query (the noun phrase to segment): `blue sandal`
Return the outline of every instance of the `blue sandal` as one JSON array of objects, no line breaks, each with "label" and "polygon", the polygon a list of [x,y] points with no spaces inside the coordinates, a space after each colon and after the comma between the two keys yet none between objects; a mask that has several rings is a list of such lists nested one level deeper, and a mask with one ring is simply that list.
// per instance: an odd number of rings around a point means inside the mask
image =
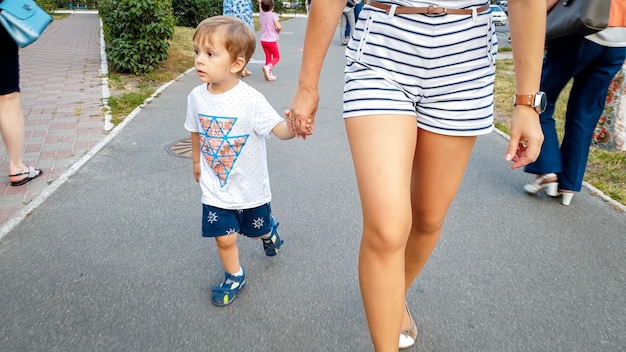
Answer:
[{"label": "blue sandal", "polygon": [[225,271],[225,279],[223,283],[218,286],[213,287],[212,290],[213,294],[212,295],[211,301],[214,305],[222,307],[228,305],[233,302],[236,297],[238,292],[245,286],[245,274],[239,276],[235,276]]},{"label": "blue sandal", "polygon": [[267,256],[275,256],[282,245],[284,241],[280,237],[277,229],[279,224],[276,220],[273,215],[270,215],[271,219],[271,228],[270,235],[266,238],[262,240],[263,244],[264,250]]}]

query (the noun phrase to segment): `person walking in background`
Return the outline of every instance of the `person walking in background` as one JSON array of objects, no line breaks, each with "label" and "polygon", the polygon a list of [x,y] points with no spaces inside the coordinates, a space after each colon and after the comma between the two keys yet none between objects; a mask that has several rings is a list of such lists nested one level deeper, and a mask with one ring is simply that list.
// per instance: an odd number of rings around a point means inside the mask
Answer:
[{"label": "person walking in background", "polygon": [[270,81],[277,80],[273,73],[273,69],[280,59],[280,53],[278,45],[279,33],[281,32],[282,28],[277,14],[273,12],[274,6],[274,0],[261,0],[260,6],[262,11],[259,15],[259,19],[261,30],[261,44],[266,58],[265,65],[262,69],[266,80]]},{"label": "person walking in background", "polygon": [[3,26],[0,26],[0,132],[7,151],[7,155],[9,163],[8,177],[9,181],[12,186],[18,186],[23,185],[42,175],[43,171],[32,166],[25,165],[22,160],[24,144],[24,117],[21,102],[21,98],[19,84],[19,63],[18,46]]},{"label": "person walking in background", "polygon": [[354,0],[347,0],[346,4],[343,11],[340,21],[341,45],[347,45],[349,41],[353,34],[355,26],[355,16],[354,7],[355,5]]},{"label": "person walking in background", "polygon": [[[438,241],[447,211],[457,192],[478,135],[488,134],[493,128],[493,92],[497,40],[487,0],[390,1],[383,3],[370,1],[362,8],[353,37],[346,49],[345,85],[343,96],[343,115],[361,200],[363,225],[359,256],[359,282],[371,338],[375,351],[396,351],[414,344],[418,334],[417,327],[408,307],[407,292],[425,265]],[[323,62],[345,4],[332,0],[315,0],[307,25],[302,62],[296,91],[286,115],[290,127],[303,138],[312,134],[319,101],[318,85]],[[538,95],[545,34],[546,0],[510,0],[510,23],[513,40],[515,83],[518,95]],[[510,140],[504,158],[512,163],[511,168],[520,168],[537,159],[543,138],[536,108],[525,104],[515,106],[512,119]]]},{"label": "person walking in background", "polygon": [[219,255],[225,270],[225,279],[221,284],[212,288],[212,303],[217,306],[229,305],[245,285],[245,272],[240,262],[237,241],[239,235],[262,240],[266,256],[275,256],[283,243],[277,230],[278,224],[271,213],[270,203],[271,195],[266,156],[266,139],[272,134],[283,140],[294,138],[294,134],[261,93],[239,79],[240,73],[255,51],[256,39],[253,31],[240,20],[226,16],[215,16],[201,22],[194,33],[195,67],[202,84],[194,89],[188,96],[185,128],[191,133],[193,174],[202,191],[202,236],[215,238]]},{"label": "person walking in background", "polygon": [[[524,186],[526,192],[536,194],[543,190],[549,195],[554,197],[561,196],[562,205],[569,205],[575,193],[581,190],[594,130],[603,111],[610,82],[621,67],[626,57],[626,27],[610,27],[595,34],[554,45],[547,48],[543,64],[541,88],[547,95],[547,108],[540,116],[541,125],[545,138],[538,160],[525,167],[525,172],[537,175],[532,181]],[[564,87],[572,78],[574,79],[568,99],[563,140],[559,147],[554,114],[557,98]],[[558,0],[548,0],[548,9],[552,8]]]},{"label": "person walking in background", "polygon": [[[223,15],[228,16],[233,16],[238,18],[244,22],[254,31],[255,29],[253,19],[253,9],[251,0],[223,0]],[[251,73],[245,66],[241,73],[241,77],[246,77],[252,75],[252,71]]]},{"label": "person walking in background", "polygon": [[354,13],[355,11],[355,19],[358,19],[361,11],[364,4],[363,5],[363,0],[355,0]]},{"label": "person walking in background", "polygon": [[[355,16],[355,23],[358,18],[361,10],[363,6],[363,4],[362,0],[355,0],[354,2],[355,4],[353,8]],[[348,25],[346,25],[346,28],[344,32],[346,37],[350,37],[351,36],[350,34],[353,29],[353,28]]]}]

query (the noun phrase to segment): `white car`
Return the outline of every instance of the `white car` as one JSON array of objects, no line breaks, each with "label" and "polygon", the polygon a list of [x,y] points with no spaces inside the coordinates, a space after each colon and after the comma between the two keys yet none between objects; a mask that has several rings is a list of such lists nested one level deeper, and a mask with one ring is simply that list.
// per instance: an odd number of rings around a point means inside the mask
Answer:
[{"label": "white car", "polygon": [[508,4],[507,0],[503,0],[496,3],[498,5],[502,8],[507,15],[508,15]]},{"label": "white car", "polygon": [[506,14],[502,8],[500,6],[496,5],[490,5],[490,9],[492,18],[492,21],[497,25],[506,25],[507,23],[508,18]]},{"label": "white car", "polygon": [[284,8],[289,9],[296,9],[298,6],[299,1],[287,2],[289,1],[285,1],[282,3]]}]

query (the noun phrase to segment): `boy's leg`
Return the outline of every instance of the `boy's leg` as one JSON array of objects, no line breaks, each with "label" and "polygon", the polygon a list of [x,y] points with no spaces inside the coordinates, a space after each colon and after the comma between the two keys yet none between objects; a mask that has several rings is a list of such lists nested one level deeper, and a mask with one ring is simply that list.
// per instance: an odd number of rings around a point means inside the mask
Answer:
[{"label": "boy's leg", "polygon": [[223,265],[226,272],[233,274],[238,272],[240,269],[239,253],[237,245],[237,238],[238,234],[229,234],[231,235],[220,236],[215,238],[217,245],[217,250]]},{"label": "boy's leg", "polygon": [[267,256],[275,256],[283,243],[283,241],[280,237],[277,230],[278,224],[271,213],[271,208],[269,202],[263,205],[252,209],[247,209],[238,214],[240,226],[241,226],[241,233],[250,238],[262,240],[264,249]]},{"label": "boy's leg", "polygon": [[238,293],[245,285],[245,277],[243,268],[240,264],[239,259],[239,253],[237,245],[237,238],[238,234],[232,234],[223,236],[216,237],[217,249],[225,269],[225,279],[220,285],[212,288],[212,303],[217,306],[225,306],[230,304],[236,297]]},{"label": "boy's leg", "polygon": [[279,224],[276,221],[273,215],[270,214],[271,224],[271,231],[266,235],[262,237],[263,245],[264,250],[267,256],[275,256],[280,248],[284,241],[280,237],[277,229]]},{"label": "boy's leg", "polygon": [[214,237],[216,242],[218,253],[225,270],[225,279],[220,285],[212,288],[212,303],[217,306],[225,306],[231,303],[235,299],[237,294],[245,286],[245,280],[244,271],[239,260],[239,253],[237,245],[237,236],[240,231],[235,213],[234,211],[217,208],[207,205],[203,205],[202,237]]}]

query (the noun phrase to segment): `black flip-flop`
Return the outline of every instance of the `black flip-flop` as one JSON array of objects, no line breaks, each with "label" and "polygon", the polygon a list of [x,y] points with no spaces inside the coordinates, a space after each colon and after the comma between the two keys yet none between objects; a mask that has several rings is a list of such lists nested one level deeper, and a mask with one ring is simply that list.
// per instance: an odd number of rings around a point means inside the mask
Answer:
[{"label": "black flip-flop", "polygon": [[28,170],[27,172],[18,173],[18,174],[9,175],[9,177],[15,177],[23,175],[27,175],[28,176],[23,179],[15,182],[11,182],[11,186],[20,186],[25,184],[42,175],[43,173],[42,169],[35,168],[31,166],[27,166]]}]

